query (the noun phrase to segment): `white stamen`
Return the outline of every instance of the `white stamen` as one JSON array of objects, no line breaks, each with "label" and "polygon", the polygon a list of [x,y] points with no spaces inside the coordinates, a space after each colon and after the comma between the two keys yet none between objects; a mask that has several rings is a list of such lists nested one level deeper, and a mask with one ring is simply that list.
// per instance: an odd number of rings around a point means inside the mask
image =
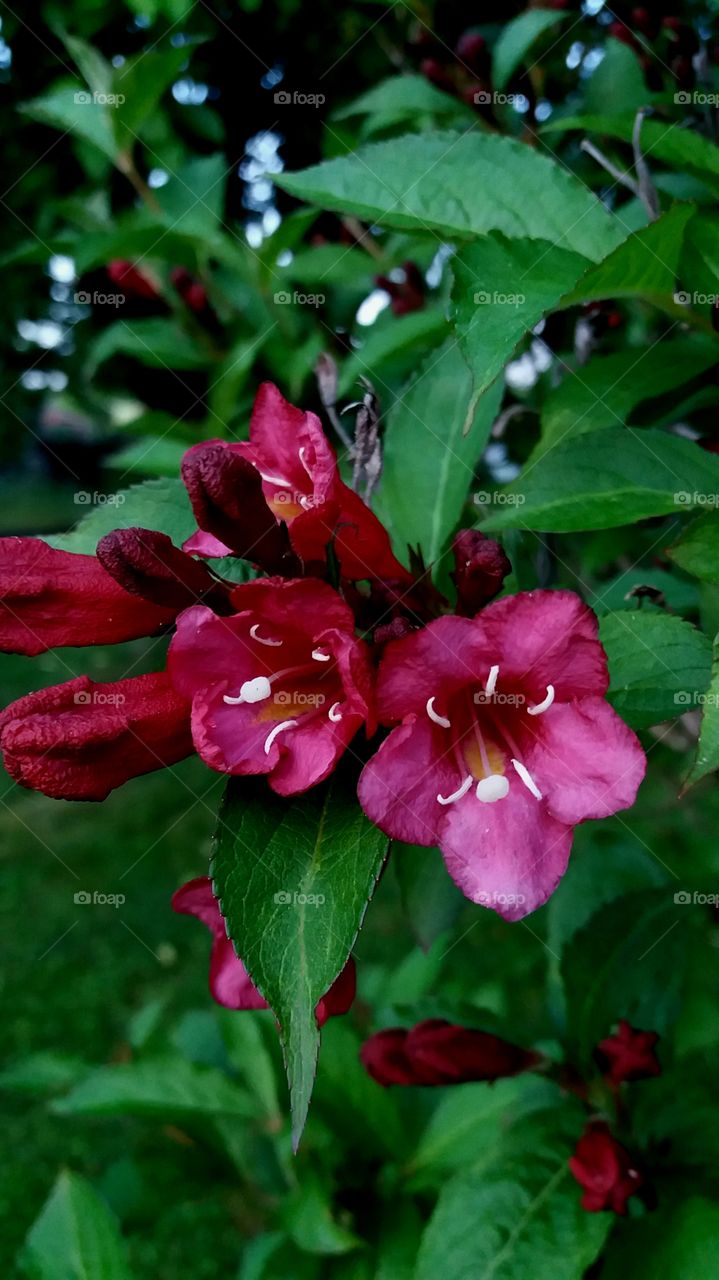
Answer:
[{"label": "white stamen", "polygon": [[286,489],[291,489],[291,485],[288,480],[265,473],[260,470],[259,473],[261,477],[265,482],[273,484]]},{"label": "white stamen", "polygon": [[549,684],[547,688],[546,696],[542,702],[532,707],[527,708],[528,714],[534,716],[539,715],[549,709],[554,701],[555,693],[554,685]]},{"label": "white stamen", "polygon": [[449,719],[441,715],[434,710],[434,705],[435,697],[433,696],[428,699],[426,706],[426,710],[427,714],[432,721],[438,725],[445,728],[451,728],[451,723]]},{"label": "white stamen", "polygon": [[476,793],[477,799],[484,803],[493,803],[506,797],[509,791],[509,784],[507,779],[504,775],[492,774],[480,780],[477,784]]},{"label": "white stamen", "polygon": [[521,762],[516,759],[512,758],[511,762],[520,779],[531,793],[537,800],[541,800],[543,796],[526,767]]},{"label": "white stamen", "polygon": [[284,642],[280,639],[264,638],[258,635],[257,631],[260,624],[254,624],[250,629],[250,636],[257,642],[270,647],[280,647]]},{"label": "white stamen", "polygon": [[499,665],[493,665],[490,669],[489,676],[485,686],[485,694],[487,697],[491,697],[495,691],[499,670]]},{"label": "white stamen", "polygon": [[305,450],[305,446],[301,446],[299,450],[299,458],[302,465],[310,478],[312,478],[311,472],[309,467],[304,457]]},{"label": "white stamen", "polygon": [[331,661],[331,655],[324,654],[318,649],[314,649],[312,652],[312,657],[315,661],[322,662],[327,662]]},{"label": "white stamen", "polygon": [[266,738],[264,745],[264,753],[268,755],[276,737],[282,732],[292,727],[296,727],[298,722],[295,720],[287,720],[275,725]]},{"label": "white stamen", "polygon": [[335,702],[330,708],[328,714],[329,718],[332,722],[336,723],[342,720],[342,713],[337,710],[340,706],[340,702]]},{"label": "white stamen", "polygon": [[444,797],[438,793],[437,800],[441,805],[449,805],[461,799],[468,791],[471,787],[474,780],[470,774],[458,789],[448,797]]},{"label": "white stamen", "polygon": [[265,700],[271,695],[271,685],[269,679],[264,676],[259,676],[244,682],[241,686],[238,698],[223,694],[223,701],[228,704],[235,705],[246,703],[254,704]]}]

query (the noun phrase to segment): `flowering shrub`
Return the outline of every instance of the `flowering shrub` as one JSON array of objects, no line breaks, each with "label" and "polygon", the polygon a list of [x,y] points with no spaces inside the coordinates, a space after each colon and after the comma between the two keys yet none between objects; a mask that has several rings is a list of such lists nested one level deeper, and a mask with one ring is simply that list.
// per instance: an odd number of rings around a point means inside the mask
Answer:
[{"label": "flowering shrub", "polygon": [[[719,89],[719,34],[711,5],[570,3],[479,5],[470,28],[455,6],[391,6],[384,15],[276,0],[271,23],[251,0],[218,11],[177,0],[78,2],[64,30],[48,0],[34,54],[41,58],[10,153],[7,196],[32,240],[7,246],[13,385],[0,433],[7,510],[0,540],[0,648],[6,673],[0,719],[13,946],[27,948],[9,980],[11,1061],[0,1086],[42,1096],[81,1133],[51,1196],[29,1233],[18,1265],[36,1279],[236,1274],[239,1280],[470,1280],[709,1276],[719,1220],[714,1129],[716,854],[719,677],[712,643],[719,628],[719,454],[714,409],[719,362],[718,155],[710,114]],[[26,1202],[0,1179],[15,1231],[24,1234],[61,1159],[41,1151]],[[0,41],[0,73],[24,63],[31,21],[8,12]],[[139,1124],[113,1133],[78,1122],[119,1116]],[[25,1152],[27,1132],[9,1111],[8,1145]],[[46,888],[45,853],[72,890]],[[23,847],[23,891],[16,891],[13,836]],[[34,1018],[21,1001],[35,982],[43,992]],[[84,1028],[101,1008],[96,1045]]]}]

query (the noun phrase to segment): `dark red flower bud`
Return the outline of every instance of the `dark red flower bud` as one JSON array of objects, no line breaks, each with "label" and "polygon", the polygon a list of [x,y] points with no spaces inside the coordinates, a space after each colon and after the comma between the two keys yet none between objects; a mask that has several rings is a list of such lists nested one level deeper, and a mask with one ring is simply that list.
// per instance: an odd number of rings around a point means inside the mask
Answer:
[{"label": "dark red flower bud", "polygon": [[685,55],[681,55],[672,59],[671,64],[671,69],[676,79],[679,88],[684,91],[692,91],[696,82],[696,75],[691,57]]},{"label": "dark red flower bud", "polygon": [[363,1043],[360,1053],[361,1060],[368,1074],[379,1084],[386,1087],[393,1085],[411,1085],[416,1083],[411,1067],[406,1057],[405,1048],[408,1032],[401,1028],[391,1028],[376,1033]]},{"label": "dark red flower bud", "polygon": [[608,30],[608,34],[623,43],[632,48],[637,48],[637,41],[633,32],[621,21],[615,21],[610,26]]},{"label": "dark red flower bud", "polygon": [[460,37],[455,50],[457,58],[461,60],[474,74],[483,74],[488,68],[489,58],[485,39],[479,34],[467,31]]},{"label": "dark red flower bud", "polygon": [[129,593],[177,611],[198,603],[206,603],[220,612],[226,612],[230,609],[227,590],[213,578],[207,567],[176,547],[168,536],[159,532],[138,528],[128,528],[113,531],[102,538],[97,547],[97,557],[106,572]]},{"label": "dark red flower bud", "polygon": [[160,297],[159,291],[151,278],[127,260],[113,260],[108,264],[107,271],[110,278],[118,287],[128,294],[147,299],[155,299]]},{"label": "dark red flower bud", "polygon": [[601,1041],[597,1047],[596,1054],[609,1079],[617,1084],[654,1076],[661,1074],[661,1067],[654,1051],[660,1037],[658,1033],[641,1031],[634,1028],[625,1020],[620,1020],[616,1034]]},{"label": "dark red flower bud", "polygon": [[204,286],[184,268],[176,267],[170,272],[170,280],[177,292],[188,307],[195,312],[201,312],[206,309],[208,302],[206,290]]},{"label": "dark red flower bud", "polygon": [[110,683],[96,683],[86,676],[30,694],[9,705],[0,715],[0,746],[7,771],[17,783],[55,798],[78,800],[104,800],[112,789],[132,778],[175,763],[193,752],[189,704],[174,691],[165,672],[159,672]]},{"label": "dark red flower bud", "polygon": [[404,280],[394,280],[384,275],[380,275],[375,278],[375,283],[390,295],[392,311],[397,316],[406,314],[420,309],[424,306],[425,298],[425,282],[420,270],[414,262],[408,261],[403,264]]},{"label": "dark red flower bud", "polygon": [[405,1048],[405,1054],[411,1066],[415,1082],[427,1085],[457,1084],[473,1081],[490,1081],[518,1074],[535,1066],[542,1060],[538,1054],[523,1049],[492,1034],[451,1024],[440,1019],[422,1021],[409,1031]]},{"label": "dark red flower bud", "polygon": [[374,645],[382,647],[394,640],[401,638],[416,628],[408,618],[404,617],[397,617],[391,621],[376,628],[372,637]]},{"label": "dark red flower bud", "polygon": [[263,491],[261,473],[247,459],[220,444],[208,444],[204,446],[195,446],[186,453],[182,462],[182,474],[199,528],[217,538],[239,556],[247,559],[270,573],[296,574],[299,570],[296,557],[292,553],[286,526],[277,521],[266,501]]},{"label": "dark red flower bud", "polygon": [[420,73],[433,84],[437,87],[450,93],[454,92],[454,86],[446,66],[434,58],[426,58],[421,61],[419,68]]},{"label": "dark red flower bud", "polygon": [[626,1201],[641,1188],[643,1179],[630,1154],[613,1136],[606,1125],[602,1123],[590,1126],[579,1141],[574,1154],[569,1161],[570,1171],[584,1191],[581,1201],[582,1207],[591,1212],[609,1210],[621,1216],[626,1215]]},{"label": "dark red flower bud", "polygon": [[473,616],[500,592],[505,578],[511,571],[512,567],[500,544],[477,530],[462,530],[455,537],[452,544],[455,563],[454,580],[457,587],[457,613],[462,616]]},{"label": "dark red flower bud", "polygon": [[699,51],[700,43],[697,35],[694,29],[677,17],[668,17],[663,20],[663,26],[670,36],[674,52],[690,58]]},{"label": "dark red flower bud", "polygon": [[383,1031],[369,1038],[362,1047],[361,1059],[368,1073],[382,1085],[412,1085],[433,1086],[495,1080],[532,1069],[542,1060],[538,1054],[523,1049],[489,1033],[453,1025],[441,1019],[424,1020],[408,1031],[396,1028]]},{"label": "dark red flower bud", "polygon": [[115,643],[152,634],[173,620],[176,610],[147,603],[121,589],[95,557],[58,550],[37,538],[0,537],[0,651],[34,656],[57,646],[80,646]]},{"label": "dark red flower bud", "polygon": [[641,7],[637,7],[632,10],[631,19],[633,26],[644,35],[647,39],[651,40],[655,39],[659,32],[660,24],[659,19],[657,15],[652,15],[647,8]]}]

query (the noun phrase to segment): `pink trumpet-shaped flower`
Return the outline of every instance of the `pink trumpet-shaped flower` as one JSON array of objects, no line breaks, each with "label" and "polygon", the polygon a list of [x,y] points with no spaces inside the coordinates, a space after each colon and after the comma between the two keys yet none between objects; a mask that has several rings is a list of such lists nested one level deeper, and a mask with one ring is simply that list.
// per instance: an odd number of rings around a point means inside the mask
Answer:
[{"label": "pink trumpet-shaped flower", "polygon": [[605,701],[608,679],[605,653],[598,639],[596,618],[574,593],[566,591],[536,591],[505,598],[488,606],[476,618],[443,617],[387,646],[380,667],[377,692],[378,713],[381,723],[398,725],[364,769],[358,792],[367,816],[392,838],[424,846],[440,845],[451,876],[467,897],[514,921],[544,904],[566,870],[575,825],[631,807],[645,771],[645,757],[637,738]]},{"label": "pink trumpet-shaped flower", "polygon": [[271,788],[282,796],[300,793],[327,778],[362,723],[373,729],[372,674],[366,645],[355,637],[353,614],[333,588],[314,579],[297,580],[265,578],[236,587],[230,598],[238,613],[221,619],[205,606],[195,606],[181,613],[170,649],[168,669],[176,691],[192,702],[192,731],[196,750],[209,766],[224,773],[244,775],[268,774]]},{"label": "pink trumpet-shaped flower", "polygon": [[[252,982],[243,963],[237,956],[227,932],[217,899],[213,896],[211,880],[207,877],[198,877],[179,888],[172,897],[173,911],[194,916],[210,929],[213,936],[209,981],[211,995],[222,1006],[235,1010],[267,1009],[268,1005]],[[318,1003],[315,1012],[318,1023],[321,1027],[328,1017],[346,1013],[353,1003],[355,992],[355,962],[350,958],[342,971],[326,994]]]}]

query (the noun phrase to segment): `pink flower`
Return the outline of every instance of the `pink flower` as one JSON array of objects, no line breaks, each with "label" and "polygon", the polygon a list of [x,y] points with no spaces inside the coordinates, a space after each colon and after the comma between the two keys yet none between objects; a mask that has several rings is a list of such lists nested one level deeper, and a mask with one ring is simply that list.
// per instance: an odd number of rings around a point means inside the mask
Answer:
[{"label": "pink flower", "polygon": [[[265,1009],[269,1006],[252,982],[243,963],[237,956],[227,933],[225,923],[208,877],[199,877],[182,886],[172,897],[172,906],[174,911],[195,916],[210,929],[213,936],[209,981],[211,995],[220,1005],[234,1010]],[[355,992],[355,962],[350,958],[345,967],[326,994],[319,1002],[315,1011],[318,1023],[321,1027],[328,1017],[346,1013],[353,1003]]]},{"label": "pink flower", "polygon": [[567,591],[535,591],[498,600],[473,619],[445,616],[387,646],[380,666],[377,694],[379,719],[386,724],[398,724],[363,771],[358,791],[366,815],[391,837],[410,843],[441,847],[450,874],[467,897],[514,921],[542,905],[553,892],[566,869],[575,824],[607,816],[632,805],[645,770],[645,756],[637,739],[604,699],[608,684],[606,657],[598,639],[596,618],[577,596]]},{"label": "pink flower", "polygon": [[230,596],[238,613],[221,619],[204,606],[196,606],[181,613],[170,649],[168,669],[177,692],[192,702],[192,731],[196,749],[209,766],[221,772],[247,775],[268,774],[271,788],[281,795],[298,794],[327,777],[362,724],[368,723],[372,732],[372,674],[366,645],[355,637],[352,613],[332,587],[313,579],[295,580],[266,578],[238,586]]},{"label": "pink flower", "polygon": [[655,1047],[659,1039],[658,1033],[638,1030],[634,1028],[625,1020],[620,1020],[617,1032],[599,1043],[597,1047],[597,1056],[607,1068],[606,1074],[611,1081],[617,1084],[627,1081],[633,1081],[661,1074],[661,1067],[656,1056]]},{"label": "pink flower", "polygon": [[584,1191],[581,1201],[582,1208],[591,1212],[609,1210],[621,1216],[625,1216],[627,1200],[640,1189],[643,1183],[642,1175],[635,1166],[630,1154],[612,1135],[606,1124],[598,1123],[589,1127],[577,1144],[574,1155],[569,1160],[570,1171]]},{"label": "pink flower", "polygon": [[487,1032],[451,1024],[443,1019],[428,1019],[407,1030],[395,1028],[380,1031],[363,1043],[360,1057],[368,1073],[381,1085],[417,1085],[432,1086],[494,1080],[515,1075],[538,1066],[541,1056]]},{"label": "pink flower", "polygon": [[[359,497],[341,479],[334,451],[324,434],[319,418],[288,403],[272,383],[263,383],[258,392],[252,413],[249,442],[234,443],[215,440],[194,446],[186,453],[182,468],[201,530],[184,544],[185,551],[207,556],[228,555],[232,546],[247,539],[245,524],[227,502],[223,512],[207,520],[207,502],[197,502],[193,492],[193,472],[208,450],[213,450],[213,470],[217,467],[218,450],[226,450],[228,473],[233,456],[248,460],[260,474],[265,501],[275,519],[288,525],[292,547],[305,565],[325,563],[328,544],[333,543],[343,576],[355,580],[382,578],[410,581],[407,571],[395,558],[386,529]],[[257,538],[266,544],[269,534],[257,515]],[[227,522],[227,515],[237,524],[237,537],[231,540],[232,528]],[[215,490],[223,488],[217,479]]]}]

